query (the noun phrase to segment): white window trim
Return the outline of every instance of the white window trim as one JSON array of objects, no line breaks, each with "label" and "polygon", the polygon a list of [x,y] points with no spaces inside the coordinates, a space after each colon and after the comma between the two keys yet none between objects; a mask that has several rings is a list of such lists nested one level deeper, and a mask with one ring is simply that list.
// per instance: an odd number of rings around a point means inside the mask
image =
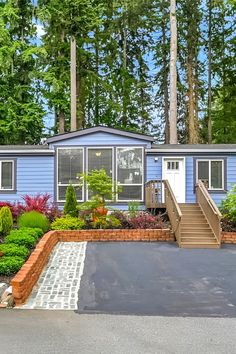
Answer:
[{"label": "white window trim", "polygon": [[[224,164],[224,160],[222,159],[197,159],[196,162],[196,181],[198,181],[198,162],[208,162],[208,166],[209,180],[209,185],[208,190],[211,191],[220,191],[224,190],[225,180],[224,171],[225,167]],[[211,162],[222,162],[222,188],[212,188],[211,183]]]},{"label": "white window trim", "polygon": [[[59,159],[58,158],[59,154],[59,150],[66,150],[71,149],[69,150],[76,149],[81,149],[83,153],[82,152],[83,160],[83,172],[81,173],[84,173],[85,169],[85,151],[84,147],[80,146],[67,146],[65,147],[58,147],[57,150],[57,164],[56,169],[57,179],[56,177],[57,185],[57,197],[56,195],[57,202],[64,202],[67,200],[63,199],[59,199],[59,186],[67,186],[70,184],[59,184],[59,179],[58,181],[59,176],[58,169],[58,163]],[[85,197],[84,188],[84,184],[83,182],[82,189],[82,197],[81,201],[80,199],[76,200],[79,202],[84,202],[84,195]],[[79,185],[80,184],[73,184],[71,185],[75,187]]]},{"label": "white window trim", "polygon": [[[132,201],[141,202],[145,201],[144,200],[144,171],[145,173],[144,163],[145,159],[144,158],[144,147],[142,146],[117,146],[116,149],[116,182],[117,186],[137,186],[142,187],[142,199],[130,199],[122,200],[124,199],[119,199],[119,193],[117,196],[117,201],[120,202],[124,202],[124,203]],[[142,151],[142,183],[138,184],[130,184],[118,183],[118,150],[121,149],[128,149],[126,148],[135,149],[141,149]]]},{"label": "white window trim", "polygon": [[[14,162],[16,161],[12,160],[0,160],[0,189],[1,193],[3,191],[5,192],[10,191],[14,191],[15,189],[15,167]],[[12,163],[12,188],[10,189],[2,188],[2,163],[6,163],[4,162],[8,162]]]},{"label": "white window trim", "polygon": [[[90,148],[90,146],[86,148],[86,173],[87,175],[89,171],[88,168],[89,165],[88,160],[88,154],[89,150],[93,150],[106,149],[112,150],[112,181],[113,185],[112,189],[114,193],[114,146],[91,146]],[[88,201],[92,200],[88,198],[88,186],[86,183],[86,200]],[[112,202],[112,200],[105,200],[108,202]]]}]

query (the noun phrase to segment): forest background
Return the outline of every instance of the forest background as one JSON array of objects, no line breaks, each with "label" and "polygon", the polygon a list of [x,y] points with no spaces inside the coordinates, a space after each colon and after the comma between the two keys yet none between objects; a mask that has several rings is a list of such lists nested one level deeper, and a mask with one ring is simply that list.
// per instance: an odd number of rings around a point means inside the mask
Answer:
[{"label": "forest background", "polygon": [[[38,144],[43,137],[57,133],[62,133],[70,130],[70,43],[72,35],[76,40],[77,52],[77,129],[84,128],[96,125],[102,125],[155,135],[157,143],[168,142],[167,124],[169,120],[170,72],[170,0],[34,0],[0,0],[0,144]],[[183,143],[236,143],[236,0],[178,0],[176,8],[178,35],[177,81],[177,120],[178,142]],[[212,133],[208,133],[209,119],[212,126]]]}]

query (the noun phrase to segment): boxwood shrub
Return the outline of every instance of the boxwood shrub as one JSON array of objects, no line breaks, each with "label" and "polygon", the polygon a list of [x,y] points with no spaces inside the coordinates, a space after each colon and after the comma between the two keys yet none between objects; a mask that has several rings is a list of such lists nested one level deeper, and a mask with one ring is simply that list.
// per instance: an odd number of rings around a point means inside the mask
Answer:
[{"label": "boxwood shrub", "polygon": [[0,275],[4,275],[8,276],[18,272],[24,263],[25,262],[24,258],[17,256],[2,256],[4,257],[0,257]]},{"label": "boxwood shrub", "polygon": [[[25,246],[29,248],[31,248],[36,244],[37,240],[36,238],[20,230],[18,230],[11,232],[5,239],[5,243],[8,244],[13,244],[11,243],[21,246]],[[21,231],[17,233],[16,231]]]},{"label": "boxwood shrub", "polygon": [[29,254],[29,249],[24,246],[20,246],[13,243],[8,243],[10,244],[1,244],[0,247],[0,252],[2,252],[4,256],[18,256],[22,258],[26,259]]},{"label": "boxwood shrub", "polygon": [[63,217],[55,219],[55,220],[51,225],[51,229],[54,230],[78,230],[82,229],[85,225],[85,221],[77,217],[72,217],[68,215]]},{"label": "boxwood shrub", "polygon": [[25,232],[24,233],[34,237],[37,239],[43,236],[44,233],[42,229],[38,228],[29,228],[23,227],[25,228],[21,228],[18,230],[15,231]]}]

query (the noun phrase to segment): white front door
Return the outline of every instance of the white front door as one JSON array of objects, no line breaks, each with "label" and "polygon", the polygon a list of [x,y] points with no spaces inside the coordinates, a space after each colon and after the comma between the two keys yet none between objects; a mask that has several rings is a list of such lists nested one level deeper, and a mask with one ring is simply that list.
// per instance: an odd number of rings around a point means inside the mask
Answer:
[{"label": "white front door", "polygon": [[185,159],[183,158],[163,158],[163,179],[167,179],[169,182],[175,196],[178,203],[185,203]]}]

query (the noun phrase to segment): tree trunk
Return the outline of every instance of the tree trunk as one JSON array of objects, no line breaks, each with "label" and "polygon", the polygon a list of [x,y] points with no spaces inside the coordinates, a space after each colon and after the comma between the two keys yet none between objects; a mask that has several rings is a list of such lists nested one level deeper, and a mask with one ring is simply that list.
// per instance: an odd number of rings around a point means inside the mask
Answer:
[{"label": "tree trunk", "polygon": [[123,20],[122,39],[123,40],[122,47],[122,67],[123,71],[122,76],[122,87],[123,85],[122,93],[123,97],[122,98],[122,125],[125,127],[127,124],[127,92],[126,85],[127,65],[127,32],[126,34],[127,28],[126,20],[127,12],[127,4],[125,1],[124,8]]},{"label": "tree trunk", "polygon": [[170,143],[170,136],[169,115],[169,103],[168,82],[168,65],[167,60],[168,60],[167,56],[167,52],[166,47],[167,49],[166,29],[166,23],[164,10],[161,6],[162,14],[162,21],[161,26],[162,36],[163,60],[163,69],[164,67],[163,74],[163,85],[164,105],[164,112],[165,132],[165,143],[168,144]]},{"label": "tree trunk", "polygon": [[170,52],[170,114],[169,118],[170,134],[170,144],[177,144],[177,70],[176,66],[177,58],[177,31],[176,8],[176,0],[170,0],[170,29],[171,33]]},{"label": "tree trunk", "polygon": [[72,37],[71,40],[71,66],[70,70],[71,76],[71,131],[75,131],[77,129],[76,110],[76,41],[74,37]]},{"label": "tree trunk", "polygon": [[190,53],[188,53],[187,72],[188,91],[187,96],[188,94],[188,143],[191,144],[195,144],[198,142],[198,138],[196,130],[195,119],[195,110],[194,93],[194,89],[193,60],[192,51],[190,47]]},{"label": "tree trunk", "polygon": [[59,134],[63,134],[65,131],[65,115],[63,110],[60,110],[58,116],[59,130]]},{"label": "tree trunk", "polygon": [[211,72],[212,68],[212,1],[210,0],[208,5],[209,7],[209,12],[208,31],[208,144],[212,144],[212,117],[211,113],[212,109],[212,92],[211,88],[212,80],[212,76]]},{"label": "tree trunk", "polygon": [[95,125],[99,125],[99,50],[98,35],[98,31],[96,28],[95,43],[95,69],[96,73],[95,86],[95,114],[94,121]]}]

